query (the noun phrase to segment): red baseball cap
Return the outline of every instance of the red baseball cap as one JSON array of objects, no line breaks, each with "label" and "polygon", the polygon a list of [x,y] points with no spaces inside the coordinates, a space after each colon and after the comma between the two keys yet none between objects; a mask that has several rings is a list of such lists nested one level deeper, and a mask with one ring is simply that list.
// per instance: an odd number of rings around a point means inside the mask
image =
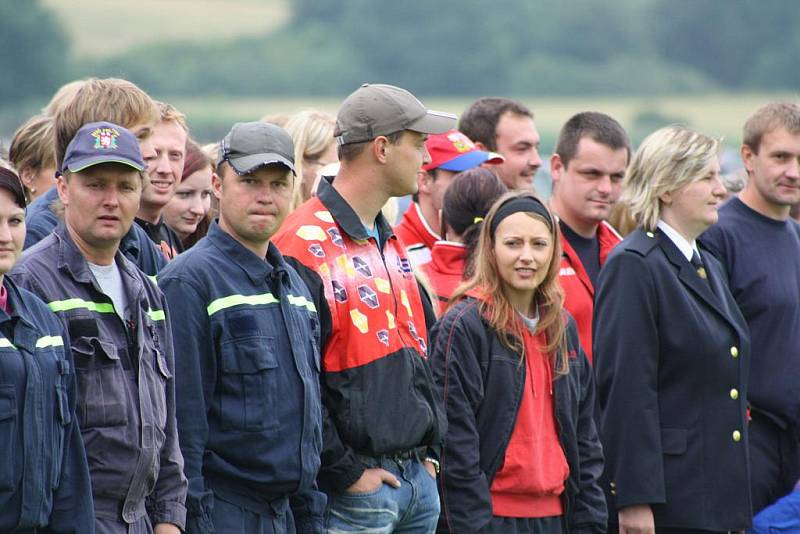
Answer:
[{"label": "red baseball cap", "polygon": [[455,172],[461,172],[478,166],[485,163],[492,164],[500,164],[505,160],[500,154],[479,150],[467,136],[457,130],[453,129],[441,134],[429,135],[425,145],[433,161],[421,168],[426,171],[439,168]]}]

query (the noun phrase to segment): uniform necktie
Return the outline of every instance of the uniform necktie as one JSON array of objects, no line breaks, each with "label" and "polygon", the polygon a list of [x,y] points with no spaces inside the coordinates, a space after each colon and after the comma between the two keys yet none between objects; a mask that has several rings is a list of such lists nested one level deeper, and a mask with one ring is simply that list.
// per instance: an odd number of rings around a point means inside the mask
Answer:
[{"label": "uniform necktie", "polygon": [[707,274],[704,265],[700,256],[698,252],[694,250],[690,262],[697,272],[702,279],[707,281]]},{"label": "uniform necktie", "polygon": [[709,288],[714,293],[715,293],[708,278],[708,276],[702,260],[698,252],[699,251],[694,250],[690,262],[695,269],[698,275]]}]

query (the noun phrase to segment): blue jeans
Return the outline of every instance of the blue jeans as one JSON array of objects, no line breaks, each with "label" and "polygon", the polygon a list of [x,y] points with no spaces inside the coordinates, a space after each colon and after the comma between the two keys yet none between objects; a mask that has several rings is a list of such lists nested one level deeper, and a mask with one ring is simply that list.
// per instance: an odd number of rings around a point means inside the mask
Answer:
[{"label": "blue jeans", "polygon": [[367,494],[355,494],[339,493],[329,495],[328,506],[326,511],[325,524],[327,534],[340,534],[362,532],[373,534],[383,534],[398,533],[417,534],[434,533],[440,510],[440,506],[436,483],[420,461],[411,459],[397,462],[392,460],[376,460],[370,467],[380,467],[394,474],[401,483],[400,488],[395,488],[385,483],[375,491]]}]

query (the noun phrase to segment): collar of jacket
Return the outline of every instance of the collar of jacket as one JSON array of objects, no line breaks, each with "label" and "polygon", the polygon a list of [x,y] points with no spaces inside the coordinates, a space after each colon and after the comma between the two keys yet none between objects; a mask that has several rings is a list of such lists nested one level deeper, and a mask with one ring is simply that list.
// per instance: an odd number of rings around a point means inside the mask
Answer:
[{"label": "collar of jacket", "polygon": [[[11,309],[10,315],[6,314],[3,310],[0,310],[0,324],[12,319],[16,319],[17,323],[14,336],[14,342],[15,346],[24,348],[32,352],[35,351],[35,342],[43,331],[43,325],[32,323],[27,317],[32,316],[28,303],[23,297],[17,286],[10,277],[4,275],[2,283],[6,288],[8,295],[8,299]],[[17,334],[20,330],[33,332],[31,336],[18,336]]]},{"label": "collar of jacket", "polygon": [[[63,221],[59,223],[54,232],[59,243],[58,258],[57,266],[59,270],[66,271],[78,282],[92,284],[93,282],[93,276],[88,266],[87,261],[72,239]],[[118,247],[114,259],[122,274],[128,278],[136,278],[132,269],[135,269],[128,259],[123,255]]]},{"label": "collar of jacket", "polygon": [[206,238],[244,272],[255,285],[270,277],[286,283],[288,274],[285,260],[275,245],[270,240],[268,247],[266,258],[260,258],[235,239],[220,227],[216,219],[210,227]]},{"label": "collar of jacket", "polygon": [[[318,196],[323,205],[328,209],[339,227],[347,233],[353,240],[365,241],[369,237],[364,226],[358,216],[352,208],[332,185],[327,179],[322,179],[318,187]],[[382,242],[385,243],[390,237],[394,237],[394,233],[391,226],[380,211],[376,218],[376,222]]]}]

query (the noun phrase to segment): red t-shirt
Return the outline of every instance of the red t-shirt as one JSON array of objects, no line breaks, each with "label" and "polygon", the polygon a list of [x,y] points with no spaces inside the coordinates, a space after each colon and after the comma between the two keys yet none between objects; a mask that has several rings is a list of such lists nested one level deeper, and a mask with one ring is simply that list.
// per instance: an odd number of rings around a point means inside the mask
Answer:
[{"label": "red t-shirt", "polygon": [[523,328],[526,368],[525,384],[516,423],[501,467],[497,472],[491,487],[493,515],[507,517],[542,517],[563,515],[563,504],[561,498],[569,472],[569,467],[558,437],[555,415],[552,363],[540,349],[545,343],[544,332],[533,336],[527,328]]}]

